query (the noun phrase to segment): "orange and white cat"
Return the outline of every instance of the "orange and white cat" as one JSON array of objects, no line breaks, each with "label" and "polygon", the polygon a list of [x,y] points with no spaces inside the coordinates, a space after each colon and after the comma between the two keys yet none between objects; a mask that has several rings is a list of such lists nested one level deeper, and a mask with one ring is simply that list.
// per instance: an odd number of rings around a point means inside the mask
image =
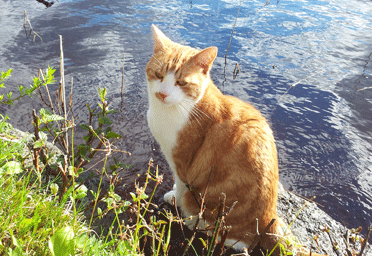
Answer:
[{"label": "orange and white cat", "polygon": [[[223,95],[210,79],[210,70],[218,52],[216,47],[199,50],[172,42],[154,24],[152,28],[155,41],[154,52],[146,68],[148,86],[149,108],[147,114],[148,126],[159,144],[175,177],[175,185],[172,191],[165,194],[164,199],[171,204],[173,197],[185,216],[196,216],[200,211],[200,199],[199,194],[203,194],[208,184],[205,200],[206,209],[204,217],[208,225],[214,225],[222,192],[226,194],[226,206],[231,207],[236,200],[237,202],[233,209],[226,217],[226,225],[231,226],[227,242],[238,249],[249,246],[255,238],[258,218],[258,231],[262,232],[272,219],[277,220],[260,243],[265,250],[271,250],[279,240],[284,226],[277,215],[278,166],[276,148],[272,131],[264,117],[252,106],[232,96]],[[188,227],[193,228],[194,221],[188,221]],[[274,255],[279,255],[278,249]]]}]

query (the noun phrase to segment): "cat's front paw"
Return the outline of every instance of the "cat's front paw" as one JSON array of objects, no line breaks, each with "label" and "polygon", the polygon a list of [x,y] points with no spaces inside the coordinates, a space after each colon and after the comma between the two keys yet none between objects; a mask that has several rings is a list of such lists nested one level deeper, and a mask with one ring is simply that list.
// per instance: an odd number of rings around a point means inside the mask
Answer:
[{"label": "cat's front paw", "polygon": [[164,195],[164,200],[168,203],[173,205],[173,198],[175,198],[176,191],[174,190],[172,190],[168,192]]}]

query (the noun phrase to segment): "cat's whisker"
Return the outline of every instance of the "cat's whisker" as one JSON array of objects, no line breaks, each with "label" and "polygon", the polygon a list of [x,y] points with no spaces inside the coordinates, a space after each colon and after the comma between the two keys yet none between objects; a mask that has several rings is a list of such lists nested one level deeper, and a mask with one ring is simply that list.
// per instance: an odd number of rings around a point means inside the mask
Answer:
[{"label": "cat's whisker", "polygon": [[186,107],[182,105],[182,102],[181,102],[176,105],[176,106],[180,108],[182,111],[183,116],[186,117],[188,116],[188,112]]},{"label": "cat's whisker", "polygon": [[193,112],[192,108],[190,112],[186,110],[188,109],[182,104],[186,102],[182,101],[178,104],[178,105],[183,108],[186,112],[186,113],[189,112],[194,118],[195,116],[195,120],[197,121],[201,128],[203,128],[203,127],[199,120],[197,113]]},{"label": "cat's whisker", "polygon": [[202,119],[200,115],[196,112],[192,110],[190,111],[192,112],[190,112],[193,117],[195,117],[195,119],[199,124],[203,129],[203,127],[201,123]]},{"label": "cat's whisker", "polygon": [[158,63],[161,67],[163,64],[161,61],[159,61],[156,57],[152,55],[151,57],[155,59]]},{"label": "cat's whisker", "polygon": [[209,119],[212,120],[212,118],[203,111],[196,106],[194,108],[195,112],[196,111],[201,114],[202,114]]},{"label": "cat's whisker", "polygon": [[175,106],[177,110],[180,114],[181,116],[186,117],[187,117],[187,110],[184,108],[182,108],[184,107],[179,105],[181,104],[179,104],[175,105]]},{"label": "cat's whisker", "polygon": [[[199,123],[199,119],[201,122],[203,119],[202,117],[197,110],[198,109],[195,109],[190,103],[189,107],[191,107],[190,113],[194,118],[195,116],[195,118]],[[184,102],[185,105],[186,103],[186,105],[189,103]]]},{"label": "cat's whisker", "polygon": [[[193,104],[191,100],[185,99],[184,100],[185,104],[188,104],[189,106],[193,106],[192,112],[193,111],[194,111],[198,113],[203,115],[209,119],[212,120],[212,118],[200,109],[195,105]],[[203,118],[200,115],[201,119]]]},{"label": "cat's whisker", "polygon": [[158,65],[160,64],[154,63],[154,66],[158,68],[159,69],[161,69],[161,66]]}]

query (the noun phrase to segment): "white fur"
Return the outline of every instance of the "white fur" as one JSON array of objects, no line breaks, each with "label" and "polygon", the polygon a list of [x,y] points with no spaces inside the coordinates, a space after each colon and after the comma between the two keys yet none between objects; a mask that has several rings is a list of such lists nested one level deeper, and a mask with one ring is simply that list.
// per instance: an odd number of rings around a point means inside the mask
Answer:
[{"label": "white fur", "polygon": [[[187,189],[186,184],[181,181],[178,177],[172,155],[172,149],[176,146],[178,133],[188,121],[191,111],[195,104],[184,94],[180,87],[175,85],[176,80],[173,72],[169,72],[164,78],[162,82],[159,80],[148,81],[149,107],[147,114],[147,119],[149,127],[153,135],[159,144],[168,162],[175,177],[175,186],[172,191],[166,193],[164,197],[165,201],[171,203],[174,196],[178,205],[181,206],[183,195]],[[168,95],[163,102],[154,96],[157,91]],[[188,101],[188,104],[182,104],[182,101]]]}]

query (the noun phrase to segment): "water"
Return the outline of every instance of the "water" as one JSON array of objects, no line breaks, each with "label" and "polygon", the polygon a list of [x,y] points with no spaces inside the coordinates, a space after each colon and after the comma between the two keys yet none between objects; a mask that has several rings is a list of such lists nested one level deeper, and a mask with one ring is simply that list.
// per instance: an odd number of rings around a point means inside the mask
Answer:
[{"label": "water", "polygon": [[[135,172],[143,172],[151,156],[166,174],[166,187],[170,187],[171,179],[170,174],[158,146],[150,135],[145,119],[147,96],[144,68],[152,52],[150,26],[153,22],[174,41],[200,48],[214,45],[220,49],[212,71],[213,80],[226,94],[231,94],[251,103],[262,111],[272,125],[277,142],[280,167],[280,179],[286,188],[307,197],[317,196],[316,200],[326,212],[349,227],[368,226],[372,218],[372,114],[371,109],[372,89],[358,90],[372,86],[372,2],[365,0],[313,1],[278,1],[265,6],[265,1],[246,1],[242,3],[231,46],[227,55],[226,77],[224,78],[224,58],[239,5],[239,1],[135,1],[61,0],[48,9],[35,1],[10,1],[0,0],[0,70],[15,69],[6,91],[20,84],[29,84],[39,68],[50,66],[59,67],[59,35],[63,36],[67,91],[74,77],[74,113],[82,123],[87,118],[85,104],[97,104],[97,87],[107,87],[112,108],[121,109],[115,118],[114,129],[121,132],[125,139],[117,146],[132,153],[131,157],[116,153],[116,158],[135,166],[124,175],[127,182],[133,181]],[[33,101],[28,99],[12,107],[0,106],[0,113],[9,115],[14,126],[24,130],[32,130],[30,109],[42,107],[41,101],[37,98]],[[26,37],[23,27],[25,9],[32,26],[42,39]],[[237,62],[241,71],[234,81],[232,74]],[[122,66],[124,62],[124,94],[121,98]]]}]

